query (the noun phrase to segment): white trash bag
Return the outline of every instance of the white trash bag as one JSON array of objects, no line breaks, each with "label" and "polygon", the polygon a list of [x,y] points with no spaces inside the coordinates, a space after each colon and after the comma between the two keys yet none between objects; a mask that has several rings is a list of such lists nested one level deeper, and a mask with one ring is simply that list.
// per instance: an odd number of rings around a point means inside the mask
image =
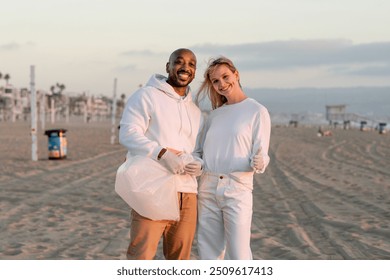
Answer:
[{"label": "white trash bag", "polygon": [[153,220],[179,220],[180,216],[177,193],[175,175],[171,173],[160,164],[151,158],[139,156],[135,156],[126,160],[117,170],[115,185],[115,190],[120,197],[133,209],[138,213],[143,216]]}]

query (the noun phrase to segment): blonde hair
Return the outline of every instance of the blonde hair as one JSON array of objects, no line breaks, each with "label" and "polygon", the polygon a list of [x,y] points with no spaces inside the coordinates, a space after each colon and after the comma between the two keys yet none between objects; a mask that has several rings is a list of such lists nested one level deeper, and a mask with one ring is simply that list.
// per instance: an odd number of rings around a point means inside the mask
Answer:
[{"label": "blonde hair", "polygon": [[204,74],[204,80],[201,85],[197,93],[195,100],[196,104],[200,105],[199,104],[201,100],[208,96],[211,102],[212,108],[213,109],[220,107],[227,102],[226,97],[219,94],[213,87],[212,83],[210,79],[210,75],[214,70],[218,66],[222,65],[226,65],[233,73],[238,72],[232,61],[224,56],[219,57],[210,59],[207,67]]}]

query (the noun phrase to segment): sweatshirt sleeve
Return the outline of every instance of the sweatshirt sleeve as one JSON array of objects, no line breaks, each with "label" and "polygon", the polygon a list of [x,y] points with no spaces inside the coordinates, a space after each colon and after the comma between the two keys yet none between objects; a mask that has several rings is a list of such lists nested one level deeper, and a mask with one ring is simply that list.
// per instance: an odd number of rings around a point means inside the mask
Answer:
[{"label": "sweatshirt sleeve", "polygon": [[204,165],[203,156],[203,149],[202,149],[206,132],[206,125],[207,123],[204,117],[202,116],[200,125],[196,140],[196,142],[194,150],[192,154],[192,156],[196,159],[201,162],[203,168]]},{"label": "sweatshirt sleeve", "polygon": [[163,147],[162,147],[155,141],[150,140],[145,134],[148,128],[151,117],[151,113],[153,109],[153,104],[144,89],[140,89],[131,96],[126,103],[120,124],[119,141],[132,155],[140,155],[150,157],[156,159],[159,152]]},{"label": "sweatshirt sleeve", "polygon": [[270,160],[268,153],[270,142],[271,126],[271,122],[269,113],[266,108],[262,106],[255,122],[255,126],[253,130],[254,143],[253,144],[251,160],[260,148],[261,146],[261,154],[263,158],[264,162],[264,166],[262,170],[256,170],[256,173],[263,173],[268,165]]}]

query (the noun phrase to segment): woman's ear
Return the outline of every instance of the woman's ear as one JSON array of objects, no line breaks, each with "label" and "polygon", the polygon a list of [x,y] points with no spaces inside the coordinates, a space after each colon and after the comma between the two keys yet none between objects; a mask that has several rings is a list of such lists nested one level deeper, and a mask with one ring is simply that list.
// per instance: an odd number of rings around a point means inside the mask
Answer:
[{"label": "woman's ear", "polygon": [[235,74],[238,81],[240,81],[239,71],[238,73],[237,69],[234,74]]}]

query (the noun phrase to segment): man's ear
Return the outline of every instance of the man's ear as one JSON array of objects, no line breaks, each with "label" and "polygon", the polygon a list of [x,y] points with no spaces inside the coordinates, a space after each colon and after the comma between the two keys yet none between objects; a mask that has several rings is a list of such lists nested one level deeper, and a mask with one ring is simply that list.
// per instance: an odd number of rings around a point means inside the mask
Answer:
[{"label": "man's ear", "polygon": [[166,73],[169,73],[169,65],[170,65],[168,61],[166,64]]}]

